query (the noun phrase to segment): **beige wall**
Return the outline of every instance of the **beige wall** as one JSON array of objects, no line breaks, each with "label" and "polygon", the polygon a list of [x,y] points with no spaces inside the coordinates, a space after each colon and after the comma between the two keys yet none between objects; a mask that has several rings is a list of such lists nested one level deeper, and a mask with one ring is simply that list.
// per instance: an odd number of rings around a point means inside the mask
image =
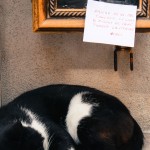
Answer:
[{"label": "beige wall", "polygon": [[42,34],[32,33],[32,23],[31,4],[30,0],[0,0],[0,50],[2,66],[1,70],[1,80],[0,84],[2,89],[1,98],[2,104],[5,104],[23,92],[44,85],[55,83],[61,83],[78,84],[91,86],[99,89],[114,95],[121,99],[121,101],[127,105],[133,115],[140,124],[144,131],[150,131],[150,34],[136,34],[134,53],[134,70],[132,73],[129,68],[129,56],[127,52],[119,52],[119,69],[116,73],[113,69],[113,46],[100,44],[82,43],[83,33],[73,33],[51,34]]}]

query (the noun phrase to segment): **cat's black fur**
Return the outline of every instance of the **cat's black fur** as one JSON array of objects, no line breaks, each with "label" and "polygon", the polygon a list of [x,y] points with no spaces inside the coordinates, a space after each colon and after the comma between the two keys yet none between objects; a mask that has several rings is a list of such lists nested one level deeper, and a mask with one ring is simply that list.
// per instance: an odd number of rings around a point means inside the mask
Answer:
[{"label": "cat's black fur", "polygon": [[[49,138],[49,148],[46,150],[71,150],[75,149],[86,150],[141,150],[143,143],[143,134],[139,126],[130,114],[127,108],[115,97],[92,88],[82,86],[68,85],[52,85],[40,88],[27,92],[16,98],[16,99],[0,109],[0,150],[44,150],[43,143],[44,140],[41,134],[40,134],[35,130],[31,127],[25,127],[22,122],[26,122],[27,124],[31,124],[33,120],[24,110],[24,109],[32,111],[38,118],[39,121],[46,127]],[[67,131],[65,120],[68,112],[68,107],[73,96],[82,92],[88,92],[83,94],[82,101],[85,103],[93,105],[93,108],[90,116],[85,117],[81,119],[77,128],[77,133],[80,143],[75,143]],[[75,109],[78,111],[78,108]]]}]

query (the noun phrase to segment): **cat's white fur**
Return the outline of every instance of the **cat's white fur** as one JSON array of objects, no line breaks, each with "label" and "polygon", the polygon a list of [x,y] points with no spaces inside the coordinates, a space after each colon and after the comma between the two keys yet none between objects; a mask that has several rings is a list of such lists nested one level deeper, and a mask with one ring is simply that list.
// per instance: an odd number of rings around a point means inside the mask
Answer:
[{"label": "cat's white fur", "polygon": [[76,150],[72,147],[69,149],[67,150]]},{"label": "cat's white fur", "polygon": [[84,93],[85,95],[85,92],[81,92],[83,93],[79,93],[74,96],[71,100],[66,118],[66,123],[67,129],[69,133],[76,143],[80,143],[79,139],[78,138],[77,132],[77,128],[81,119],[85,118],[83,117],[91,116],[92,108],[93,105],[92,104],[83,102],[82,97]]},{"label": "cat's white fur", "polygon": [[49,150],[49,138],[46,126],[41,122],[40,121],[36,114],[34,114],[31,110],[24,108],[21,107],[21,109],[28,117],[29,115],[30,121],[31,119],[31,124],[27,123],[28,122],[21,121],[22,125],[25,127],[29,127],[33,129],[39,133],[44,139],[43,144],[44,150]]},{"label": "cat's white fur", "polygon": [[[77,128],[79,124],[80,120],[82,120],[84,117],[91,116],[92,109],[93,105],[89,103],[83,102],[82,97],[85,92],[81,93],[79,93],[74,96],[71,100],[70,104],[69,105],[68,112],[66,117],[66,121],[67,129],[69,133],[72,137],[76,143],[78,143],[80,142],[77,135]],[[45,150],[49,150],[50,143],[53,141],[49,141],[49,138],[46,126],[41,122],[40,121],[37,115],[32,112],[31,110],[24,108],[21,107],[21,110],[30,118],[31,122],[32,123],[29,123],[22,121],[21,122],[24,127],[29,127],[37,131],[44,139],[43,145],[44,149]],[[68,150],[74,150],[74,148],[72,147]]]}]

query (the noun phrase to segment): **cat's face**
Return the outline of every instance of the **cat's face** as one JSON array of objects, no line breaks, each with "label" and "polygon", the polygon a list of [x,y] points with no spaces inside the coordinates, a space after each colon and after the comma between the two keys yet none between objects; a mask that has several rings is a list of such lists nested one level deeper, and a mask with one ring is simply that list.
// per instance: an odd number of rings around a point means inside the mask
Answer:
[{"label": "cat's face", "polygon": [[23,127],[21,123],[19,122],[17,122],[12,125],[8,125],[6,126],[0,127],[0,150],[44,150],[43,145],[43,139],[39,133],[32,129],[31,128]]}]

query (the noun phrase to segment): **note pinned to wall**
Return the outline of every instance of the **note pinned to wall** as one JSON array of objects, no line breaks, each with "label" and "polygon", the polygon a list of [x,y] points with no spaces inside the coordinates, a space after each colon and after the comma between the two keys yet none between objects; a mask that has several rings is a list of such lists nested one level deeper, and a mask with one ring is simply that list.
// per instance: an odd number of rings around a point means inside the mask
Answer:
[{"label": "note pinned to wall", "polygon": [[116,4],[109,3],[97,1],[89,0],[87,5],[85,23],[83,40],[84,42],[101,43],[108,44],[117,45],[121,46],[134,47],[135,33],[136,20],[136,16],[137,6],[128,5]]}]

